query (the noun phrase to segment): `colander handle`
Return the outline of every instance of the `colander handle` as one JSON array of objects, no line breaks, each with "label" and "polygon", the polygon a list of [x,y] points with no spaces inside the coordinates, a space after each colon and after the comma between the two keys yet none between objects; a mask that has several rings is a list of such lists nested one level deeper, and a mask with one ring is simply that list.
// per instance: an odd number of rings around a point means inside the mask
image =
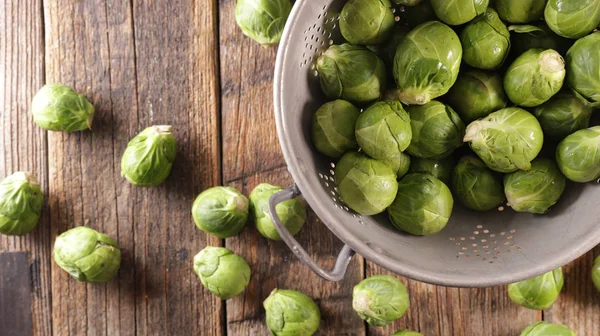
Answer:
[{"label": "colander handle", "polygon": [[343,279],[350,261],[355,252],[348,245],[344,245],[340,253],[337,258],[334,268],[330,271],[326,271],[313,260],[305,250],[290,233],[285,227],[276,213],[276,206],[280,203],[295,198],[301,194],[295,183],[294,185],[272,196],[269,201],[269,210],[271,218],[277,231],[283,240],[296,256],[314,272],[324,279],[332,281],[339,281]]}]

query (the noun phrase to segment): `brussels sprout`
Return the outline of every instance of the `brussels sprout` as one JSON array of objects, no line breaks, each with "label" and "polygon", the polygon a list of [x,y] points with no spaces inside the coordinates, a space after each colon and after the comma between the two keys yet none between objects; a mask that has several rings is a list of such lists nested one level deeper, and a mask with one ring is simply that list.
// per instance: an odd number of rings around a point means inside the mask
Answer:
[{"label": "brussels sprout", "polygon": [[462,48],[458,36],[451,28],[437,21],[423,23],[411,31],[398,46],[394,60],[394,67],[393,72],[398,88],[396,93],[399,100],[406,104],[417,104],[421,105],[447,93],[456,80],[459,71],[462,55]]},{"label": "brussels sprout", "polygon": [[528,212],[538,214],[544,214],[556,203],[564,191],[566,180],[553,161],[543,158],[537,158],[532,162],[530,170],[526,171],[521,170],[508,174],[504,176],[504,191],[510,205],[516,212]]},{"label": "brussels sprout", "polygon": [[315,146],[319,152],[333,158],[340,158],[345,152],[358,149],[358,145],[355,134],[355,125],[361,111],[350,103],[343,100],[334,100],[336,101],[326,103],[319,108],[313,117],[312,128],[312,139]]},{"label": "brussels sprout", "polygon": [[452,190],[454,195],[460,200],[463,205],[472,210],[485,211],[495,208],[503,202],[505,198],[502,180],[486,167],[484,163],[478,158],[471,156],[464,156],[454,169],[452,176]]},{"label": "brussels sprout", "polygon": [[34,96],[31,107],[34,121],[37,125],[47,130],[54,131],[73,132],[91,129],[95,108],[83,95],[79,94],[70,87],[60,84],[47,84]]},{"label": "brussels sprout", "polygon": [[432,175],[446,184],[449,184],[451,175],[454,168],[455,162],[453,158],[450,156],[440,160],[432,159],[414,158],[411,160],[411,164],[409,170],[410,173],[427,173]]},{"label": "brussels sprout", "polygon": [[318,330],[321,316],[319,308],[311,298],[299,291],[275,289],[271,293],[263,303],[266,314],[266,322],[267,326],[273,335],[280,336],[308,336],[312,335]]},{"label": "brussels sprout", "polygon": [[389,215],[392,222],[398,229],[416,235],[431,235],[440,232],[446,225],[451,215],[454,202],[451,192],[445,184],[430,174],[413,173],[405,176],[399,183],[397,197],[391,205],[388,210]]},{"label": "brussels sprout", "polygon": [[484,117],[495,111],[506,107],[507,103],[507,99],[504,92],[502,78],[499,74],[493,73],[489,73],[478,70],[468,70],[460,74],[455,85],[450,90],[447,96],[447,101],[459,115],[463,121],[468,122]]},{"label": "brussels sprout", "polygon": [[382,96],[386,82],[386,69],[382,60],[374,53],[365,47],[348,44],[330,46],[317,60],[317,70],[319,74],[320,82],[322,90],[328,98],[333,99],[341,98],[357,104],[367,104],[376,100]]},{"label": "brussels sprout", "polygon": [[510,33],[494,9],[488,8],[485,13],[479,16],[465,26],[460,35],[460,39],[463,50],[463,61],[473,67],[484,69],[494,69],[498,67],[503,63],[507,56],[510,48]]},{"label": "brussels sprout", "polygon": [[540,321],[530,325],[519,335],[522,336],[576,336],[575,332],[574,332],[569,328],[563,325],[557,324],[553,324],[544,321]]},{"label": "brussels sprout", "polygon": [[156,186],[162,183],[169,175],[176,156],[176,142],[174,137],[171,132],[171,126],[152,126],[147,128],[132,139],[129,143],[123,155],[121,163],[121,175],[127,179],[130,183],[137,186],[146,187]]},{"label": "brussels sprout", "polygon": [[591,274],[592,280],[595,287],[599,292],[600,290],[600,257],[597,257],[594,261],[594,262]]},{"label": "brussels sprout", "polygon": [[395,22],[394,14],[391,9],[392,6],[389,0],[349,0],[344,6],[340,14],[339,23],[340,31],[343,37],[349,42],[354,44],[371,45],[380,44],[387,40],[392,32]]},{"label": "brussels sprout", "polygon": [[404,315],[409,305],[409,299],[407,290],[401,281],[393,276],[385,275],[376,275],[363,280],[353,288],[353,296],[352,307],[364,321],[365,319],[369,325],[376,326],[384,326]]},{"label": "brussels sprout", "polygon": [[600,179],[600,126],[596,126],[589,128],[580,130],[568,136],[559,143],[556,153],[556,159],[558,166],[564,175],[570,180],[576,182],[587,182]]},{"label": "brussels sprout", "polygon": [[193,203],[192,214],[195,223],[198,228],[203,231],[214,235],[220,238],[227,238],[237,235],[243,228],[247,221],[249,210],[249,200],[235,188],[218,186],[206,190],[200,193]]},{"label": "brussels sprout", "polygon": [[374,215],[383,212],[393,201],[396,196],[398,185],[396,179],[397,177],[390,165],[382,161],[375,160],[356,152],[347,152],[340,160],[337,164],[335,170],[335,181],[338,188],[338,192],[340,197],[347,206],[358,213],[364,215]]},{"label": "brussels sprout", "polygon": [[567,1],[561,0],[549,0],[546,6],[544,14],[546,23],[558,35],[568,38],[576,39],[584,36],[592,32],[600,23],[600,0],[571,0]]},{"label": "brussels sprout", "polygon": [[425,0],[414,6],[406,7],[399,13],[401,18],[400,22],[407,24],[409,27],[413,28],[417,26],[426,22],[438,20],[431,4],[429,0]]},{"label": "brussels sprout", "polygon": [[[255,187],[249,196],[251,212],[258,230],[264,237],[273,240],[282,240],[274,225],[269,213],[268,203],[271,196],[283,190],[283,188],[264,183]],[[299,198],[297,198],[277,204],[276,209],[277,215],[287,230],[293,235],[299,232],[305,223],[307,215],[306,210],[306,206],[303,200]]]},{"label": "brussels sprout", "polygon": [[356,123],[356,138],[361,148],[366,154],[375,159],[384,161],[389,163],[394,171],[397,173],[405,159],[402,152],[410,145],[412,134],[409,115],[398,101],[385,101],[376,103],[363,112],[359,117]]},{"label": "brussels sprout", "polygon": [[395,333],[390,336],[423,336],[423,334],[413,331],[406,329],[404,330],[395,332]]},{"label": "brussels sprout", "polygon": [[44,198],[37,179],[32,175],[26,172],[17,172],[7,177],[0,182],[0,233],[8,235],[24,235],[30,232],[37,226],[40,216]]},{"label": "brussels sprout", "polygon": [[538,25],[513,25],[508,27],[508,29],[511,33],[511,53],[515,58],[521,55],[529,49],[552,49],[557,51],[563,56],[573,41],[554,34],[545,24],[540,24]]},{"label": "brussels sprout", "polygon": [[292,6],[290,0],[237,0],[235,11],[235,18],[236,22],[244,34],[262,45],[271,45],[279,43],[284,28]]},{"label": "brussels sprout", "polygon": [[422,0],[396,0],[396,3],[400,5],[411,6],[416,6],[422,3],[424,1]]},{"label": "brussels sprout", "polygon": [[578,40],[568,51],[566,55],[567,81],[573,89],[586,98],[594,102],[600,102],[600,55],[597,50],[600,50],[600,32],[596,32]]},{"label": "brussels sprout", "polygon": [[393,30],[390,37],[387,41],[382,44],[378,45],[371,45],[367,48],[372,51],[378,55],[384,62],[387,67],[392,68],[397,48],[403,39],[410,31],[407,26],[400,25],[396,25]]},{"label": "brussels sprout", "polygon": [[411,164],[411,158],[408,154],[404,153],[401,153],[399,162],[400,162],[399,169],[397,170],[397,174],[396,174],[398,179],[402,177],[409,171]]},{"label": "brussels sprout", "polygon": [[499,110],[482,119],[474,121],[467,126],[464,142],[469,142],[472,149],[486,164],[490,169],[504,173],[509,173],[519,169],[530,170],[531,162],[540,152],[543,144],[543,133],[540,125],[536,118],[528,112],[520,108],[514,107]]},{"label": "brussels sprout", "polygon": [[109,281],[115,277],[119,269],[121,260],[121,253],[120,248],[117,242],[106,235],[98,232],[90,228],[81,226],[71,229],[58,236],[55,241],[53,253],[54,260],[58,266],[70,274],[71,276],[80,281],[101,283]]},{"label": "brussels sprout", "polygon": [[541,310],[548,308],[556,301],[563,287],[564,283],[562,269],[560,268],[555,269],[555,270],[536,277],[508,285],[508,293],[511,300],[515,303],[530,309]]},{"label": "brussels sprout", "polygon": [[568,92],[564,92],[558,94],[545,103],[535,108],[533,113],[537,118],[546,136],[561,139],[579,130],[589,127],[591,115],[593,110],[590,105],[572,93]]},{"label": "brussels sprout", "polygon": [[477,16],[485,12],[488,7],[489,0],[431,0],[431,3],[436,14],[439,19],[449,25],[460,25],[469,22]]},{"label": "brussels sprout", "polygon": [[539,20],[543,17],[547,0],[496,0],[495,7],[501,19],[508,22],[515,23],[527,23]]},{"label": "brussels sprout", "polygon": [[561,89],[565,75],[565,64],[561,55],[554,50],[530,49],[517,58],[508,68],[504,78],[504,89],[510,100],[514,103],[521,106],[530,107],[537,106],[547,101]]},{"label": "brussels sprout", "polygon": [[440,159],[449,156],[454,150],[462,145],[462,140],[465,130],[464,124],[458,115],[452,108],[437,101],[432,101],[424,105],[418,106],[411,106],[407,108],[410,115],[412,132],[412,140],[407,150],[409,154],[422,158],[433,158]]},{"label": "brussels sprout", "polygon": [[207,246],[196,255],[193,260],[193,269],[200,279],[205,288],[223,300],[227,300],[243,292],[249,283],[251,276],[251,269],[245,260],[227,248]]}]

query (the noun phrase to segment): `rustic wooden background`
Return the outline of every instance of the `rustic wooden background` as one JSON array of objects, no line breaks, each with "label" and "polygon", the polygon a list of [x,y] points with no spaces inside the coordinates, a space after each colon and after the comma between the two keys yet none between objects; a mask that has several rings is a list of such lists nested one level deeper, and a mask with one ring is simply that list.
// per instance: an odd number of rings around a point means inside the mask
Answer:
[{"label": "rustic wooden background", "polygon": [[[291,183],[276,136],[271,95],[276,48],[263,48],[241,34],[233,19],[235,0],[106,1],[100,0],[1,0],[0,13],[0,178],[20,170],[31,171],[40,179],[47,201],[39,228],[24,238],[0,236],[0,335],[267,335],[261,302],[274,287],[299,289],[316,299],[323,313],[320,335],[389,335],[396,329],[410,327],[428,335],[517,335],[525,326],[540,319],[567,324],[581,335],[600,335],[600,300],[588,282],[592,253],[565,268],[566,287],[555,307],[539,313],[510,304],[505,288],[461,289],[438,287],[404,279],[411,294],[411,307],[405,317],[386,328],[367,328],[351,309],[351,288],[364,277],[386,271],[356,256],[344,281],[337,283],[322,281],[298,261],[282,243],[265,240],[250,223],[240,236],[222,241],[196,230],[190,215],[192,201],[201,190],[219,184],[233,185],[247,194],[261,181],[286,186]],[[77,283],[50,260],[54,238],[66,229],[85,224],[117,238],[123,249],[123,261],[118,280],[102,285]],[[150,189],[133,188],[120,177],[120,157],[130,137],[151,124],[172,124],[180,148],[173,172],[164,185]],[[35,126],[29,113],[30,100],[43,83],[63,82],[84,93],[97,107],[93,131],[72,134],[48,133]],[[192,257],[206,245],[225,245],[246,258],[253,269],[252,282],[244,294],[223,303],[205,290],[192,270]],[[331,267],[341,244],[314,215],[298,237],[316,259]]]}]

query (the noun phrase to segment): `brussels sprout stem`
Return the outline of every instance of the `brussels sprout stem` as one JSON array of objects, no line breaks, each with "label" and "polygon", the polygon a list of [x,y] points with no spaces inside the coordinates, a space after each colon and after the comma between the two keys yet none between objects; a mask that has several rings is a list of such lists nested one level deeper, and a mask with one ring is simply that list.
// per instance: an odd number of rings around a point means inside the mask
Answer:
[{"label": "brussels sprout stem", "polygon": [[560,72],[564,70],[565,64],[564,60],[561,55],[551,49],[550,51],[545,52],[541,55],[539,63],[540,63],[540,67],[541,71],[553,73],[556,72]]},{"label": "brussels sprout stem", "polygon": [[170,134],[172,126],[170,125],[160,125],[156,126],[153,126],[153,128],[158,134],[163,135]]},{"label": "brussels sprout stem", "polygon": [[479,134],[481,129],[483,128],[482,121],[475,121],[473,122],[467,126],[463,140],[463,142],[468,142],[473,141],[478,134]]},{"label": "brussels sprout stem", "polygon": [[17,178],[25,181],[30,184],[37,185],[39,185],[39,183],[35,176],[28,172],[17,172],[15,174]]},{"label": "brussels sprout stem", "polygon": [[374,313],[370,308],[371,301],[369,297],[370,296],[365,293],[357,293],[353,299],[353,308],[357,311],[365,314],[366,315],[373,315]]}]

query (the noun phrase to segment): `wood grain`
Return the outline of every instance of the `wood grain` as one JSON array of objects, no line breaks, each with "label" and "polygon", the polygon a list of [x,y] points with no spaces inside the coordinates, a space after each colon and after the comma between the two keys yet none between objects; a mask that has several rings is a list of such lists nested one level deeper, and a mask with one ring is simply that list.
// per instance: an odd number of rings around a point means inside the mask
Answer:
[{"label": "wood grain", "polygon": [[33,331],[33,327],[31,307],[32,288],[31,288],[29,264],[27,252],[4,252],[0,254],[0,270],[2,270],[2,275],[0,278],[0,323],[3,336],[14,336],[31,335]]}]

